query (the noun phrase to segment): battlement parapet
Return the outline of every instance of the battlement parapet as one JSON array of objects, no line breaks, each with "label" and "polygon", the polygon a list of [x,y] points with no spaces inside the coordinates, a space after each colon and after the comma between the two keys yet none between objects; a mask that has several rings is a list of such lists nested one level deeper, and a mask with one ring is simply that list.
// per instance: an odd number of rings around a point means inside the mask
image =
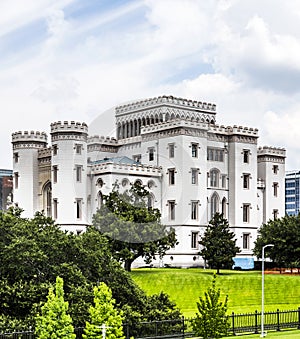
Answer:
[{"label": "battlement parapet", "polygon": [[216,106],[215,104],[186,99],[163,95],[163,96],[156,97],[138,101],[123,105],[118,106],[115,108],[116,116],[123,114],[127,112],[139,110],[144,109],[150,107],[161,105],[166,105],[166,104],[170,105],[196,109],[203,111],[207,111],[212,113],[216,113]]},{"label": "battlement parapet", "polygon": [[47,143],[47,135],[45,132],[33,131],[17,131],[19,132],[12,133],[12,142],[30,142]]},{"label": "battlement parapet", "polygon": [[56,133],[63,132],[61,133],[68,132],[74,132],[76,133],[81,132],[85,134],[89,133],[88,132],[88,128],[87,124],[83,122],[83,123],[72,121],[71,122],[65,121],[63,122],[59,121],[57,122],[51,123],[51,135],[52,133]]},{"label": "battlement parapet", "polygon": [[118,145],[118,140],[116,138],[112,137],[107,137],[95,135],[96,136],[89,136],[87,140],[88,144],[97,143],[108,145]]},{"label": "battlement parapet", "polygon": [[224,127],[222,124],[221,126],[217,125],[212,125],[211,124],[210,129],[215,131],[220,130],[218,131],[224,130],[225,133],[229,135],[233,135],[236,134],[252,136],[258,137],[258,129],[256,128],[247,127],[234,125],[235,126],[230,126]]},{"label": "battlement parapet", "polygon": [[260,156],[271,155],[275,156],[286,157],[286,152],[285,148],[274,147],[266,146],[262,146],[264,147],[259,147],[257,151],[257,155]]},{"label": "battlement parapet", "polygon": [[46,147],[48,148],[39,149],[38,152],[38,158],[52,157],[51,156],[52,148],[50,147]]},{"label": "battlement parapet", "polygon": [[109,172],[109,173],[113,172],[116,173],[124,174],[128,175],[133,174],[137,175],[138,174],[142,176],[146,175],[147,176],[161,176],[163,172],[161,167],[148,165],[138,164],[133,164],[115,163],[111,161],[107,160],[109,161],[103,163],[97,164],[92,164],[90,168],[91,170],[91,174],[96,174]]}]

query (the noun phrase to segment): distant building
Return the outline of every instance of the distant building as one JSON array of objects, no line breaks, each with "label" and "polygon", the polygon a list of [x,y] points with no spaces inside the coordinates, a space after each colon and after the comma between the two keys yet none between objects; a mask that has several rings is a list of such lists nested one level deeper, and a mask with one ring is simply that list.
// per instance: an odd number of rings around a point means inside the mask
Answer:
[{"label": "distant building", "polygon": [[13,172],[12,170],[0,169],[0,209],[3,210],[7,210],[8,207],[12,204],[13,198],[12,194],[13,188]]},{"label": "distant building", "polygon": [[290,171],[286,173],[285,182],[285,210],[287,215],[298,215],[300,210],[300,171]]},{"label": "distant building", "polygon": [[190,266],[204,264],[199,255],[199,239],[203,234],[208,223],[216,212],[223,213],[236,237],[238,246],[242,249],[237,258],[251,258],[258,228],[271,218],[285,216],[284,193],[285,163],[285,150],[279,147],[257,147],[258,129],[238,126],[224,126],[216,124],[216,105],[168,96],[162,96],[115,107],[117,138],[108,138],[97,136],[89,136],[86,123],[64,122],[51,123],[51,141],[48,145],[46,133],[36,132],[17,132],[12,135],[14,166],[14,200],[25,212],[26,216],[31,217],[36,211],[43,210],[65,229],[80,233],[92,220],[92,216],[102,204],[102,196],[111,191],[116,180],[120,183],[120,189],[125,191],[135,180],[148,187],[151,193],[148,202],[149,206],[160,208],[163,223],[175,229],[179,243],[175,248],[171,249],[160,264],[167,264],[179,266]]}]

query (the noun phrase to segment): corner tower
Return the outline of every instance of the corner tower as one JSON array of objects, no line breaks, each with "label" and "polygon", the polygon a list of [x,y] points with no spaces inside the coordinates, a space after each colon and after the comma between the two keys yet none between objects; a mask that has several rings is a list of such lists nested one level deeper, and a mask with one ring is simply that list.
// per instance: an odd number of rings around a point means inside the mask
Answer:
[{"label": "corner tower", "polygon": [[51,177],[52,187],[52,198],[53,204],[52,213],[53,217],[64,229],[73,231],[78,233],[85,229],[87,222],[87,144],[88,128],[86,124],[72,121],[70,123],[66,121],[62,122],[51,123],[52,160],[52,173]]},{"label": "corner tower", "polygon": [[17,132],[12,134],[13,156],[13,170],[14,192],[14,202],[20,206],[24,211],[23,216],[26,217],[31,218],[39,208],[38,191],[39,187],[38,178],[38,151],[47,147],[47,135],[43,132],[25,131],[23,132]]}]

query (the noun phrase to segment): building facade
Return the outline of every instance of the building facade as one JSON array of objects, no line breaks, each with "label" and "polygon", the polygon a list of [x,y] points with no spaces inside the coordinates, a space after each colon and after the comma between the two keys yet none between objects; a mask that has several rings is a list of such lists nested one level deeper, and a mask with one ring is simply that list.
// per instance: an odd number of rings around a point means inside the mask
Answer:
[{"label": "building facade", "polygon": [[13,172],[12,170],[4,169],[0,169],[0,209],[3,210],[7,210],[8,207],[12,204],[13,198],[12,192],[13,190]]},{"label": "building facade", "polygon": [[252,251],[259,226],[270,219],[285,216],[284,196],[285,160],[285,150],[281,148],[257,146],[258,130],[234,125],[226,127],[216,123],[216,105],[168,96],[162,96],[115,107],[116,127],[116,138],[108,138],[97,136],[89,136],[86,123],[64,122],[51,123],[51,139],[49,145],[46,133],[36,132],[21,132],[13,133],[12,137],[14,164],[14,199],[30,218],[37,210],[44,210],[46,214],[53,217],[62,228],[79,233],[92,221],[92,217],[102,202],[102,195],[111,191],[116,180],[120,185],[120,189],[128,189],[131,183],[138,181],[148,187],[151,193],[148,204],[161,210],[163,224],[175,228],[179,243],[175,248],[171,249],[159,264],[167,264],[177,266],[198,266],[203,264],[199,254],[199,240],[212,216],[217,212],[223,213],[236,237],[238,245],[241,249],[238,258],[252,258]]},{"label": "building facade", "polygon": [[285,182],[285,206],[286,214],[289,215],[298,215],[300,210],[300,190],[299,192],[300,186],[300,171],[290,171],[286,173]]}]

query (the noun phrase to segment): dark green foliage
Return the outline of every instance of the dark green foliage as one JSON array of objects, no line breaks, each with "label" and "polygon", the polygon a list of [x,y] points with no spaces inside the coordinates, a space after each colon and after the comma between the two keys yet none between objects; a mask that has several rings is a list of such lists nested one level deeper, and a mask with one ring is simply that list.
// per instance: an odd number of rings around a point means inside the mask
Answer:
[{"label": "dark green foliage", "polygon": [[199,302],[197,302],[197,306],[198,312],[192,324],[195,335],[203,337],[204,339],[213,338],[220,338],[226,336],[230,325],[227,317],[226,316],[228,299],[226,295],[224,302],[220,302],[220,289],[216,289],[216,275],[214,275],[211,287],[205,292],[204,297],[199,297]]},{"label": "dark green foliage", "polygon": [[93,301],[93,287],[104,281],[110,288],[117,307],[124,310],[126,321],[133,323],[140,320],[147,320],[149,299],[145,294],[133,281],[130,276],[113,257],[107,239],[97,230],[91,226],[83,234],[79,235],[64,232],[50,219],[39,213],[32,219],[21,218],[21,209],[11,209],[7,212],[0,212],[0,333],[9,330],[27,329],[34,326],[36,314],[40,312],[41,306],[46,300],[49,289],[55,282],[57,275],[63,279],[65,298],[69,305],[69,313],[73,320],[75,326],[83,326],[88,318],[88,310]]},{"label": "dark green foliage", "polygon": [[98,338],[102,337],[104,330],[106,339],[124,339],[123,326],[122,326],[124,319],[123,312],[115,308],[115,301],[112,297],[112,292],[105,283],[100,283],[100,285],[94,288],[94,305],[89,308],[89,315],[90,320],[86,322],[85,331],[84,329],[83,339],[89,339]]},{"label": "dark green foliage", "polygon": [[50,287],[48,295],[47,300],[41,309],[41,315],[37,315],[36,322],[35,332],[37,336],[37,339],[75,339],[74,328],[72,322],[72,318],[67,314],[68,308],[68,302],[64,302],[63,279],[59,277],[56,278],[55,294],[52,287]]},{"label": "dark green foliage", "polygon": [[93,218],[93,224],[101,233],[107,237],[113,253],[116,259],[124,263],[126,271],[130,271],[132,262],[139,257],[143,257],[146,263],[150,263],[157,256],[161,258],[167,250],[174,246],[177,242],[174,230],[172,229],[168,230],[160,221],[160,213],[158,209],[148,208],[146,202],[149,192],[142,186],[138,184],[132,185],[130,190],[120,194],[116,183],[114,190],[103,198],[105,203]]},{"label": "dark green foliage", "polygon": [[260,259],[262,255],[262,247],[268,244],[274,244],[273,248],[267,247],[265,250],[265,256],[269,257],[281,267],[300,267],[300,215],[295,216],[286,216],[282,218],[274,220],[270,220],[265,224],[262,225],[258,232],[258,237],[255,243],[254,254]]},{"label": "dark green foliage", "polygon": [[220,269],[231,268],[234,263],[233,259],[240,250],[236,245],[236,242],[234,233],[230,231],[229,226],[227,219],[223,218],[223,214],[216,213],[213,218],[209,223],[205,232],[204,235],[198,243],[203,246],[202,250],[200,251],[200,255],[205,259],[210,268],[217,269],[218,275]]}]

